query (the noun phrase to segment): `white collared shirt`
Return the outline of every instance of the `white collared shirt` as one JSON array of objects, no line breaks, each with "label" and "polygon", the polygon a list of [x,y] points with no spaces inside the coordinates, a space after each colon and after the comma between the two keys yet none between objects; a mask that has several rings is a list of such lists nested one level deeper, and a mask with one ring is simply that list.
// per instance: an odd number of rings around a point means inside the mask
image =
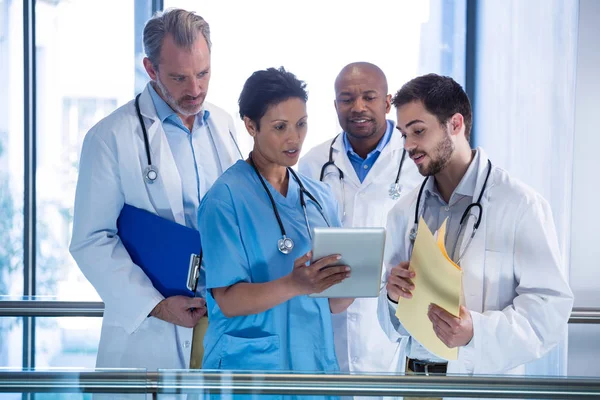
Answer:
[{"label": "white collared shirt", "polygon": [[197,114],[191,131],[185,126],[180,118],[175,112],[158,94],[150,83],[149,90],[163,128],[181,179],[182,195],[186,226],[196,229],[198,228],[197,211],[201,200],[222,172],[220,166],[214,142],[207,121],[210,116],[210,112],[203,109]]}]

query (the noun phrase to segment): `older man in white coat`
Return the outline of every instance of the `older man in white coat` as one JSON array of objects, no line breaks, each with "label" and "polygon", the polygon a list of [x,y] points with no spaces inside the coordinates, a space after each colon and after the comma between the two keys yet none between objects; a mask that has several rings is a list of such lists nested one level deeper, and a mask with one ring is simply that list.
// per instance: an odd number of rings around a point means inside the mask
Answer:
[{"label": "older man in white coat", "polygon": [[[414,372],[480,374],[556,374],[556,363],[542,360],[565,336],[573,299],[560,258],[556,233],[549,205],[540,195],[493,164],[481,148],[471,150],[469,138],[472,121],[470,101],[462,88],[450,78],[431,74],[414,79],[403,86],[391,101],[397,108],[398,128],[405,140],[405,148],[423,176],[427,177],[421,187],[402,199],[389,213],[387,228],[388,236],[385,261],[388,271],[387,284],[379,299],[379,319],[391,340],[401,343],[408,370]],[[437,337],[450,348],[458,347],[458,360],[448,362],[430,353],[406,331],[395,315],[398,298],[412,298],[414,272],[409,263],[414,238],[415,220],[422,217],[431,231],[436,231],[446,219],[448,223],[446,244],[450,257],[461,266],[463,273],[463,293],[459,315],[455,316],[436,305],[431,305],[428,315]],[[469,208],[474,202],[481,205]]]},{"label": "older man in white coat", "polygon": [[[343,132],[313,149],[299,161],[300,172],[315,179],[320,179],[330,185],[339,203],[340,217],[345,227],[380,227],[385,225],[387,213],[405,193],[409,193],[421,180],[421,176],[403,149],[403,141],[393,122],[385,118],[391,107],[386,77],[380,67],[364,62],[356,62],[343,67],[335,82],[335,99],[334,104]],[[377,298],[358,299],[344,312],[333,316],[334,336],[337,357],[342,371],[361,372],[396,372],[401,358],[399,344],[389,340],[377,322]]]},{"label": "older man in white coat", "polygon": [[[209,25],[199,15],[179,9],[172,9],[153,17],[144,28],[145,68],[152,80],[139,97],[123,106],[102,120],[89,131],[84,141],[75,201],[73,235],[70,250],[79,266],[106,304],[97,360],[97,367],[126,368],[189,368],[192,336],[192,329],[206,312],[204,299],[181,296],[163,297],[140,268],[134,264],[119,238],[116,225],[122,207],[127,204],[146,210],[183,225],[197,229],[197,209],[201,199],[219,175],[239,158],[232,119],[225,111],[204,101],[211,73]],[[148,141],[146,145],[142,125],[146,126]]]}]

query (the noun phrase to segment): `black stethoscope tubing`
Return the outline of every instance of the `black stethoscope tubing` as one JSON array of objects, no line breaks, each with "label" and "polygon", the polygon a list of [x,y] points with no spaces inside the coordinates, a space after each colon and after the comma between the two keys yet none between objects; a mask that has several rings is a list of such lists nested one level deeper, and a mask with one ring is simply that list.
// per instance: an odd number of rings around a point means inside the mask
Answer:
[{"label": "black stethoscope tubing", "polygon": [[136,97],[135,102],[136,111],[139,119],[143,134],[144,141],[146,154],[147,156],[147,162],[149,167],[153,166],[152,165],[150,149],[149,141],[147,132],[141,113],[139,103],[139,98],[142,94],[138,94]]},{"label": "black stethoscope tubing", "polygon": [[[319,180],[323,181],[326,169],[330,166],[334,166],[338,171],[340,181],[344,179],[344,175],[342,170],[336,165],[333,159],[333,147],[340,134],[338,134],[333,139],[330,144],[328,161],[322,166]],[[395,180],[393,185],[397,185],[399,182],[403,165],[406,157],[406,153],[407,153],[405,149],[403,149],[403,152]]]},{"label": "black stethoscope tubing", "polygon": [[[289,254],[294,246],[292,239],[288,238],[287,234],[274,199],[263,178],[255,164],[252,158],[252,153],[249,154],[249,163],[253,168],[269,198],[273,210],[279,226],[282,237],[278,242],[278,249],[284,254]],[[309,235],[312,236],[308,220],[307,209],[307,204],[304,196],[306,196],[315,203],[319,212],[328,226],[330,226],[329,222],[325,216],[321,205],[317,199],[306,189],[297,173],[291,168],[287,167],[288,172],[298,184],[299,188],[299,193],[300,203],[303,210]]]},{"label": "black stethoscope tubing", "polygon": [[[147,159],[147,166],[144,172],[144,178],[147,183],[152,184],[158,177],[158,168],[152,164],[151,154],[149,141],[146,127],[144,123],[139,104],[141,93],[136,96],[135,101],[135,105],[136,111],[140,125],[142,130],[145,148]],[[240,156],[242,159],[242,154],[237,142],[233,136],[230,129],[229,133]]]},{"label": "black stethoscope tubing", "polygon": [[144,179],[148,184],[152,184],[158,177],[158,169],[152,164],[150,146],[146,127],[144,123],[143,118],[141,114],[139,103],[139,99],[142,94],[138,94],[135,99],[135,105],[136,111],[140,125],[142,130],[145,148],[147,159],[147,166],[144,172]]},{"label": "black stethoscope tubing", "polygon": [[[485,192],[492,168],[492,163],[488,158],[488,168],[485,180],[477,200],[476,202],[472,203],[467,207],[462,216],[460,222],[461,227],[470,214],[471,209],[477,209],[478,212],[471,236],[471,238],[474,236],[482,220],[483,209],[481,202],[484,192]],[[418,195],[415,210],[414,224],[410,234],[410,239],[413,243],[416,238],[416,226],[418,226],[419,213],[422,195],[427,182],[430,177],[426,177],[421,186]]]}]

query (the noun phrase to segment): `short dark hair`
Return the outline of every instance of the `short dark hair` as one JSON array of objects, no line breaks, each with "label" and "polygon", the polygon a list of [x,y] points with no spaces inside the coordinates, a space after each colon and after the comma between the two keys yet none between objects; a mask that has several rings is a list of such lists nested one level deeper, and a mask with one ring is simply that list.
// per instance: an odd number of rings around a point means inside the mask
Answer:
[{"label": "short dark hair", "polygon": [[291,98],[298,98],[302,100],[306,103],[308,99],[308,94],[306,90],[306,84],[290,72],[286,71],[283,67],[256,71],[246,80],[238,101],[239,109],[239,113],[241,118],[247,117],[255,123],[258,129],[260,129],[259,121],[265,114],[270,106],[278,104]]},{"label": "short dark hair", "polygon": [[397,108],[415,101],[421,101],[428,112],[436,116],[440,124],[445,124],[455,113],[460,113],[464,119],[466,140],[470,140],[470,136],[472,125],[472,111],[470,102],[466,93],[460,85],[450,77],[433,74],[428,74],[413,79],[402,86],[392,99],[392,104]]}]

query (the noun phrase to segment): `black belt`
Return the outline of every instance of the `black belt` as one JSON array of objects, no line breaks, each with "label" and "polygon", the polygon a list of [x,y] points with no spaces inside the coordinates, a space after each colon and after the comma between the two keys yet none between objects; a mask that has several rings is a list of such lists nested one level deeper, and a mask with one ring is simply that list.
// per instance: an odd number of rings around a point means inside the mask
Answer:
[{"label": "black belt", "polygon": [[446,374],[447,370],[447,363],[441,363],[424,361],[413,359],[408,359],[407,367],[414,373],[423,373],[427,375],[430,374]]}]

